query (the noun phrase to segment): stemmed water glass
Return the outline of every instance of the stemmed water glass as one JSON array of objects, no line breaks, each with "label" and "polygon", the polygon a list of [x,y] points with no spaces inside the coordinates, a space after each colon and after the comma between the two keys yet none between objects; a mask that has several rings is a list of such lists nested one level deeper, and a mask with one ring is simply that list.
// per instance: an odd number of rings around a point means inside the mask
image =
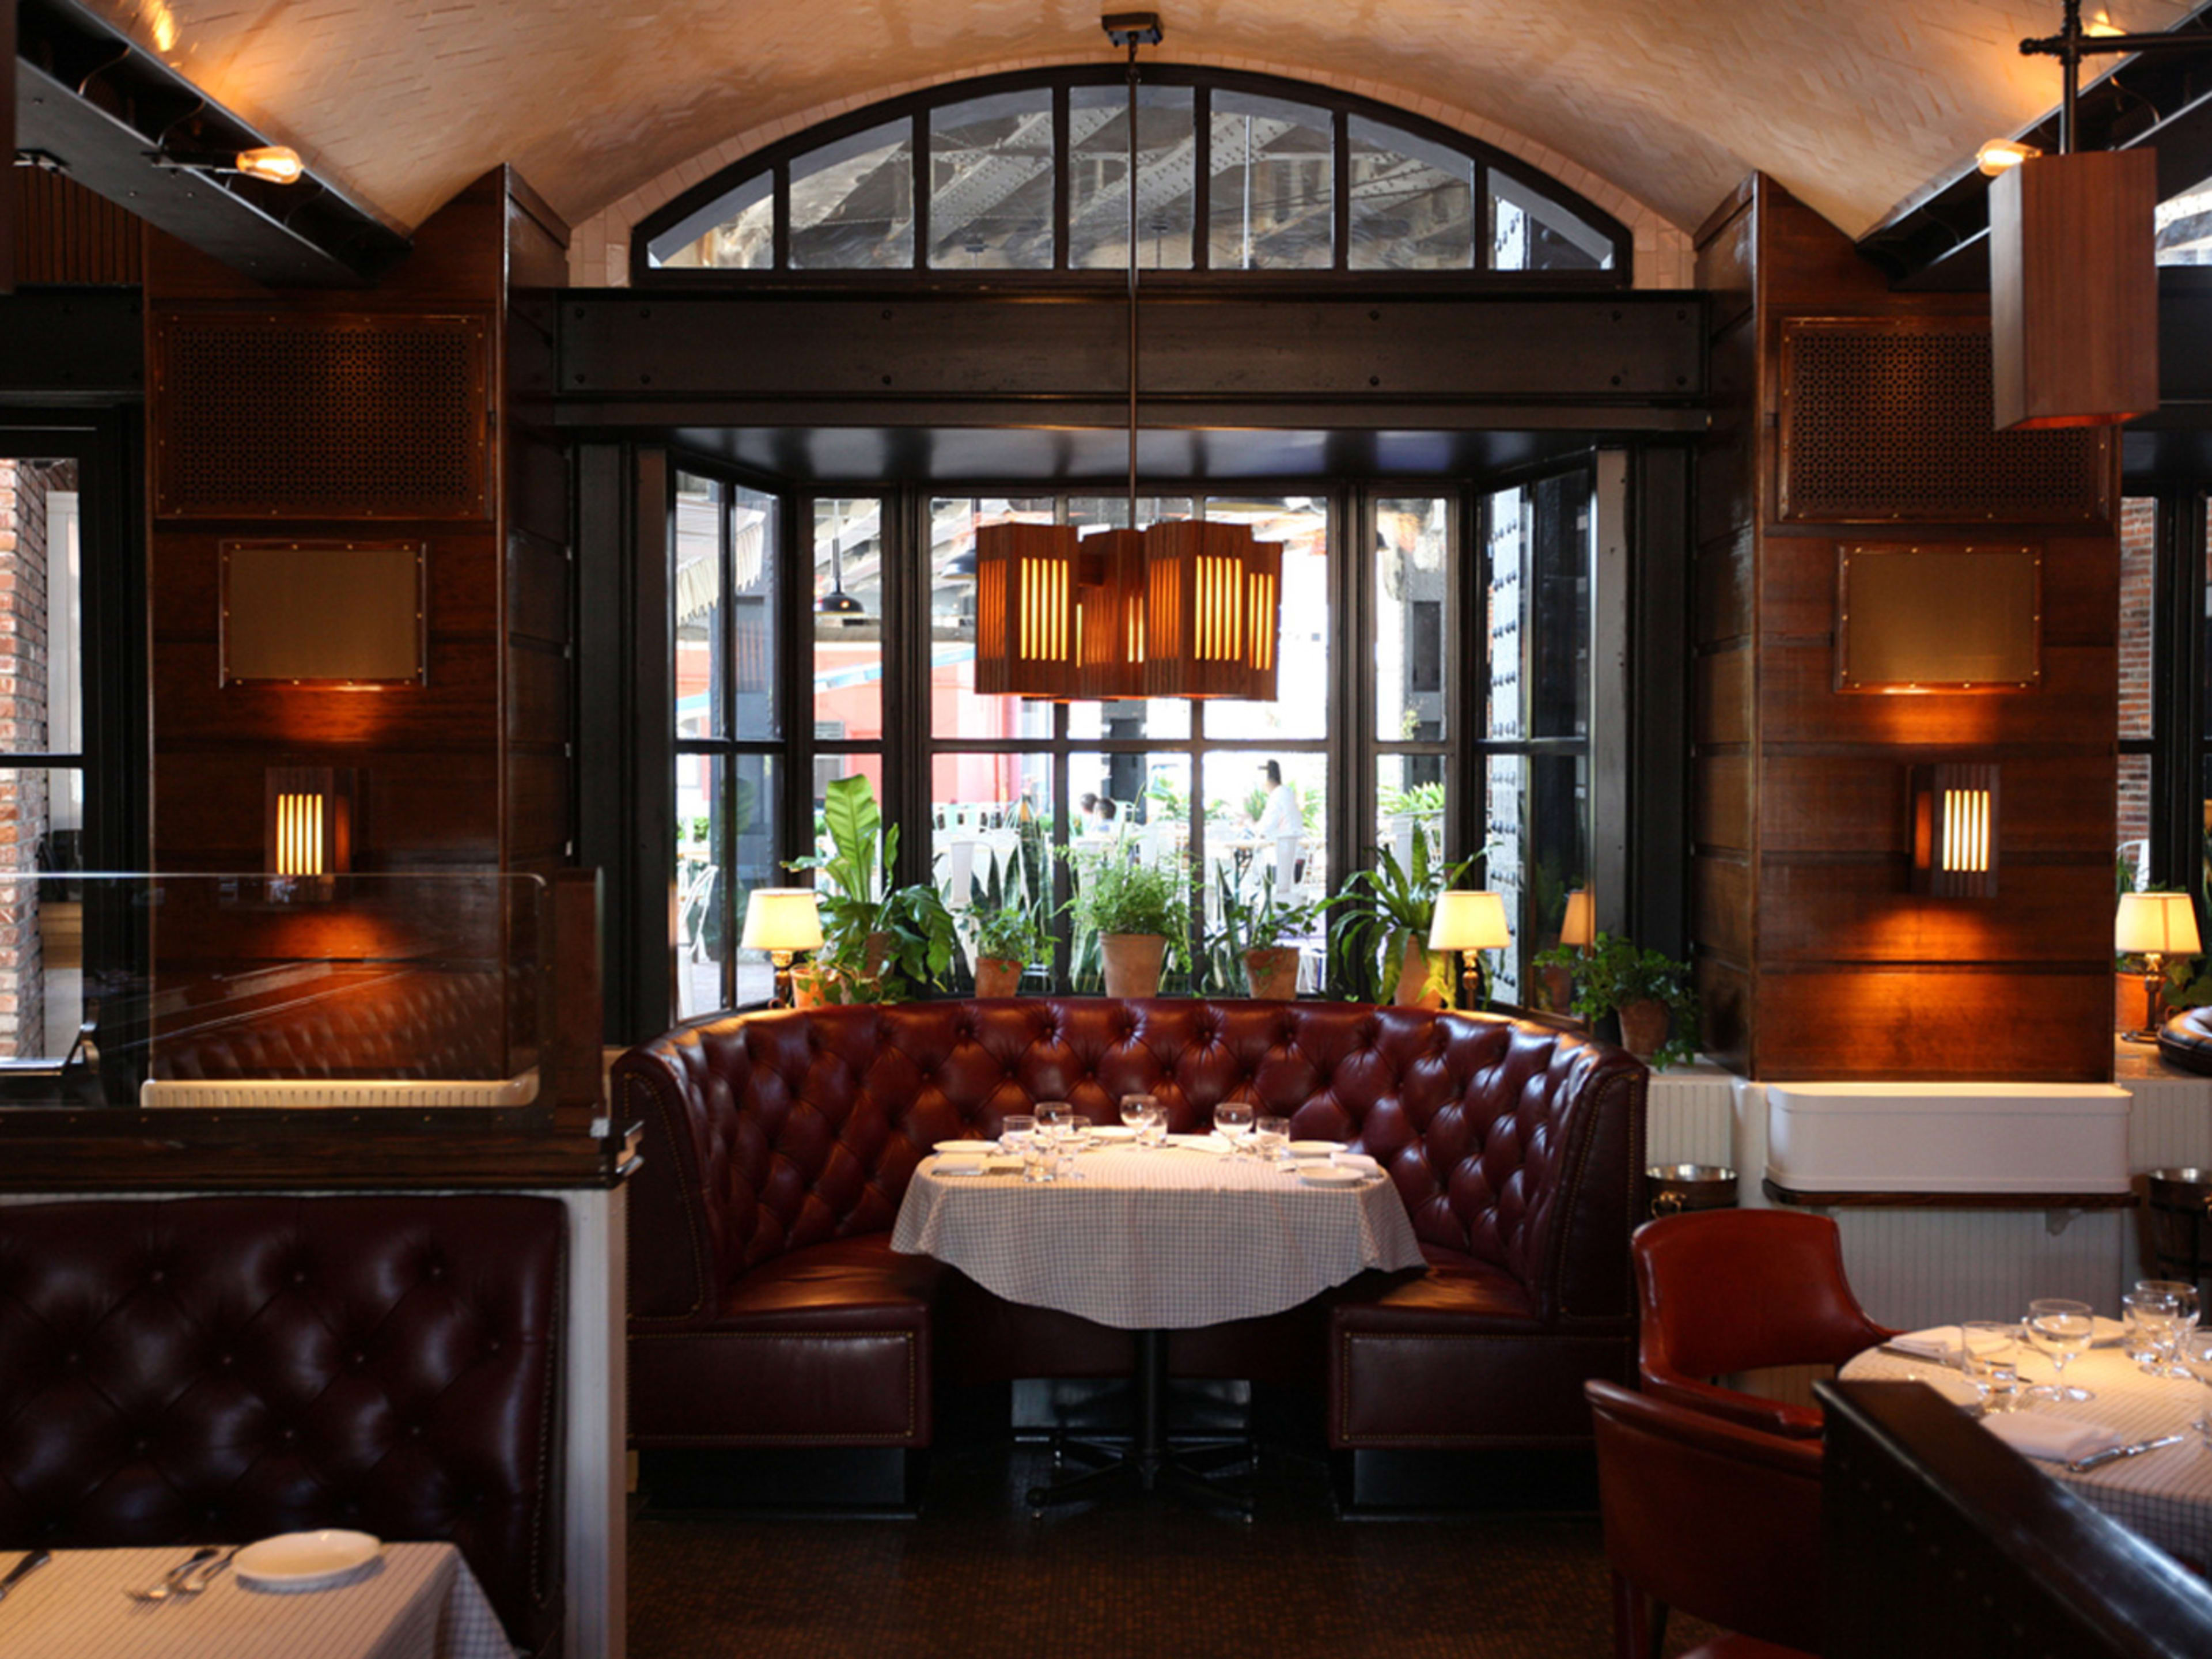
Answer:
[{"label": "stemmed water glass", "polygon": [[1253,1134],[1254,1152],[1261,1160],[1273,1164],[1285,1164],[1289,1158],[1290,1124],[1288,1118],[1278,1116],[1261,1116],[1255,1120]]},{"label": "stemmed water glass", "polygon": [[1155,1097],[1146,1094],[1123,1096],[1119,1103],[1121,1122],[1136,1132],[1137,1143],[1141,1146],[1156,1147],[1164,1143],[1165,1112]]},{"label": "stemmed water glass", "polygon": [[1254,1108],[1249,1103],[1224,1101],[1216,1104],[1213,1114],[1213,1127],[1216,1133],[1229,1142],[1234,1153],[1240,1156],[1245,1152],[1245,1136],[1251,1128],[1255,1116]]},{"label": "stemmed water glass", "polygon": [[2174,1297],[2147,1280],[2123,1297],[2126,1352],[2145,1375],[2167,1374],[2183,1334],[2179,1304]]},{"label": "stemmed water glass", "polygon": [[2056,1376],[2051,1395],[2055,1399],[2075,1403],[2095,1399],[2094,1391],[2063,1382],[2064,1367],[2089,1346],[2094,1332],[2094,1312],[2087,1304],[2066,1299],[2046,1298],[2031,1301],[2027,1328],[2037,1343],[2051,1360]]},{"label": "stemmed water glass", "polygon": [[2161,1364],[2152,1374],[2183,1380],[2193,1380],[2194,1374],[2179,1360],[2179,1352],[2200,1322],[2201,1304],[2197,1285],[2184,1281],[2142,1280],[2134,1285],[2135,1295],[2164,1297],[2172,1304],[2171,1316],[2160,1349]]}]

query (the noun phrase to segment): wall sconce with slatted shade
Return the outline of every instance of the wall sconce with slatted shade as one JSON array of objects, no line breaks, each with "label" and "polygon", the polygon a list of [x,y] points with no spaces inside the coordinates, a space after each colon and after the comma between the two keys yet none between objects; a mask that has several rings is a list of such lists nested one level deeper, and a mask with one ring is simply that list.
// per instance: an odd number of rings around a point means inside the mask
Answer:
[{"label": "wall sconce with slatted shade", "polygon": [[351,769],[325,768],[271,768],[265,773],[264,836],[266,869],[272,876],[319,878],[349,872],[353,855],[355,775]]},{"label": "wall sconce with slatted shade", "polygon": [[1999,769],[1994,764],[1945,763],[1911,769],[1913,890],[1930,896],[1978,898],[1995,897],[1998,890],[1997,821],[1999,801]]}]

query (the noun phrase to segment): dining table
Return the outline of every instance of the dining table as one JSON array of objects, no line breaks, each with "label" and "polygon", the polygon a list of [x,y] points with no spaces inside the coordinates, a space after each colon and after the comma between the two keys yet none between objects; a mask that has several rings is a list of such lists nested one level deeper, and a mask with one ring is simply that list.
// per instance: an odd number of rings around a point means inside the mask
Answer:
[{"label": "dining table", "polygon": [[[388,1543],[370,1565],[329,1589],[289,1591],[258,1587],[229,1571],[218,1572],[203,1592],[155,1601],[135,1600],[126,1592],[152,1585],[191,1555],[190,1547],[55,1550],[51,1562],[23,1576],[0,1601],[0,1654],[9,1659],[515,1659],[501,1624],[455,1546],[446,1542]],[[0,1575],[15,1566],[22,1553],[0,1551]]]},{"label": "dining table", "polygon": [[1135,1419],[1129,1455],[1028,1492],[1033,1512],[1131,1485],[1146,1492],[1164,1488],[1201,1504],[1252,1515],[1249,1494],[1211,1478],[1212,1470],[1171,1450],[1165,1419],[1169,1332],[1284,1312],[1364,1272],[1421,1269],[1424,1259],[1403,1203],[1386,1174],[1371,1167],[1355,1180],[1302,1176],[1297,1166],[1235,1152],[1214,1136],[1176,1135],[1158,1148],[1118,1140],[1093,1144],[1073,1160],[1073,1173],[1043,1182],[1024,1180],[1013,1159],[932,1156],[917,1167],[894,1225],[892,1249],[939,1259],[1008,1302],[1056,1310],[1135,1334]]},{"label": "dining table", "polygon": [[[2063,1380],[2095,1395],[2087,1401],[2035,1401],[2019,1407],[2106,1429],[2118,1443],[2130,1444],[2179,1434],[2174,1443],[2076,1474],[2057,1462],[2031,1458],[2036,1468],[2149,1542],[2200,1572],[2212,1565],[2212,1450],[2192,1425],[2212,1407],[2212,1389],[2192,1378],[2147,1375],[2119,1345],[2094,1346],[2066,1364]],[[1855,1381],[1921,1380],[1948,1395],[1964,1381],[1949,1366],[1880,1346],[1856,1356],[1840,1369],[1841,1378]],[[2021,1365],[2021,1382],[2031,1388],[2054,1381],[2050,1360],[2028,1349]]]}]

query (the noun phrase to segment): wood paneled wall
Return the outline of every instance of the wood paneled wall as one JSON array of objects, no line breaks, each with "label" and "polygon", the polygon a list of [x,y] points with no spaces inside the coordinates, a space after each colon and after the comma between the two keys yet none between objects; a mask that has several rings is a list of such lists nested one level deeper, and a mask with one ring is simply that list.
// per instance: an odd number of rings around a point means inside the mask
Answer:
[{"label": "wood paneled wall", "polygon": [[[1714,432],[1701,457],[1698,490],[1693,769],[1693,939],[1711,1052],[1735,1070],[1765,1079],[1986,1079],[2067,1080],[2110,1076],[2110,952],[2117,715],[2117,446],[2098,445],[2087,466],[2094,516],[2067,524],[1993,521],[1978,504],[1949,523],[1923,517],[1908,532],[1917,543],[2037,543],[2045,550],[2042,685],[2028,692],[1871,696],[1835,690],[1838,549],[1847,542],[1900,540],[1896,526],[1782,520],[1784,326],[1795,318],[1986,318],[1978,296],[1895,295],[1840,233],[1768,179],[1755,178],[1710,220],[1698,236],[1698,283],[1712,292]],[[1994,761],[2002,767],[1999,898],[1978,901],[1916,896],[1911,890],[1906,798],[1909,768],[1938,760]]]},{"label": "wood paneled wall", "polygon": [[15,167],[10,187],[15,225],[13,273],[15,284],[137,285],[142,279],[142,222],[121,207],[62,175],[28,167]]},{"label": "wood paneled wall", "polygon": [[[368,317],[404,328],[410,319],[476,319],[489,339],[488,418],[468,435],[494,488],[453,517],[368,521],[284,496],[283,431],[225,434],[272,456],[258,514],[232,520],[161,516],[158,488],[164,434],[226,416],[253,398],[190,398],[157,378],[149,388],[148,420],[154,479],[150,552],[154,866],[160,872],[256,871],[262,867],[264,772],[269,766],[341,766],[357,775],[356,870],[494,869],[550,875],[572,855],[571,696],[573,589],[566,465],[546,409],[553,374],[550,291],[562,277],[566,227],[505,168],[477,180],[417,230],[414,252],[374,289],[329,294],[269,291],[171,238],[149,232],[146,276],[149,350],[179,319],[266,315],[339,333]],[[428,544],[425,683],[365,689],[218,683],[220,544],[275,534],[310,540],[414,539]],[[404,479],[409,464],[404,422],[369,423],[391,446],[392,477]],[[179,969],[180,944],[161,951],[164,969]]]}]

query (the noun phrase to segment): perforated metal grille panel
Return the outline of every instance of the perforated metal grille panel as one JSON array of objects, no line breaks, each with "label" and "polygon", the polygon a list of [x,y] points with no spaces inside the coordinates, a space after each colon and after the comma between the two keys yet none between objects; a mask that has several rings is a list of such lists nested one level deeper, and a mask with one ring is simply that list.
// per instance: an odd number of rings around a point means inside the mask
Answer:
[{"label": "perforated metal grille panel", "polygon": [[1993,430],[1990,343],[1987,325],[1875,320],[1802,319],[1785,324],[1783,344],[1781,517],[1790,521],[2073,523],[2103,519],[2109,512],[2106,435],[2092,428],[2004,433]]},{"label": "perforated metal grille panel", "polygon": [[156,512],[165,517],[276,520],[473,520],[486,517],[486,327],[481,317],[284,316],[258,313],[171,313],[156,323],[154,460]]}]

